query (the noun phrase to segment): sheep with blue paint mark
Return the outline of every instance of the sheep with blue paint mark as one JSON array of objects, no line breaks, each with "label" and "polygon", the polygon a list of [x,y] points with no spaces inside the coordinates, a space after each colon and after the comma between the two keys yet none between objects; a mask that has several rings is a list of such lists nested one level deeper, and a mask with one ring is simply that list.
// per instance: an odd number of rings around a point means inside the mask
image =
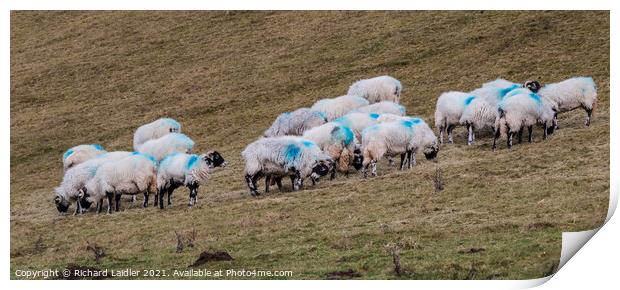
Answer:
[{"label": "sheep with blue paint mark", "polygon": [[597,102],[597,89],[596,85],[591,77],[575,77],[556,83],[548,84],[541,88],[538,92],[539,95],[557,103],[558,107],[558,113],[565,112],[580,108],[584,109],[586,111],[587,115],[585,122],[586,127],[590,125],[592,114]]},{"label": "sheep with blue paint mark", "polygon": [[316,143],[320,149],[333,159],[336,162],[336,166],[332,168],[331,179],[335,178],[336,171],[348,174],[349,168],[353,160],[356,144],[358,144],[358,140],[355,135],[354,131],[350,128],[338,122],[330,122],[311,129],[305,132],[303,137]]},{"label": "sheep with blue paint mark", "polygon": [[327,121],[332,121],[356,109],[369,105],[369,101],[359,96],[349,95],[339,96],[341,97],[332,98],[328,98],[322,99],[314,103],[310,109],[314,111],[322,112],[324,115]]},{"label": "sheep with blue paint mark", "polygon": [[[309,177],[314,181],[328,173],[332,164],[332,159],[321,150],[317,144],[312,141],[300,137],[288,136],[282,136],[278,137],[273,137],[261,138],[250,144],[240,153],[245,161],[245,180],[252,196],[259,196],[256,183],[261,178],[265,176],[277,177],[290,176],[292,181],[294,191],[299,190],[303,185],[303,180]],[[278,187],[281,187],[281,183],[278,183]]]},{"label": "sheep with blue paint mark", "polygon": [[399,103],[402,90],[403,89],[400,81],[390,76],[385,75],[368,79],[363,79],[356,82],[349,87],[347,95],[353,95],[362,97],[366,99],[371,103],[375,103],[383,101],[390,101],[395,103]]},{"label": "sheep with blue paint mark", "polygon": [[557,113],[557,103],[539,95],[527,89],[517,91],[520,93],[512,93],[507,95],[498,105],[498,116],[495,123],[495,134],[493,144],[493,151],[497,147],[496,143],[502,131],[505,131],[507,135],[507,144],[508,148],[512,147],[512,140],[514,135],[518,134],[520,143],[523,129],[528,127],[528,142],[532,143],[532,133],[533,125],[538,124],[543,125],[544,139],[547,139],[548,134],[552,134],[555,128],[554,123]]},{"label": "sheep with blue paint mark", "polygon": [[101,145],[97,144],[85,144],[81,145],[75,146],[67,150],[63,155],[63,168],[65,171],[72,167],[91,159],[95,157],[106,153],[107,152]]},{"label": "sheep with blue paint mark", "polygon": [[301,108],[294,111],[280,114],[269,128],[263,133],[264,137],[270,137],[292,135],[300,136],[308,129],[325,124],[327,121],[325,114],[321,112],[312,110],[309,108]]},{"label": "sheep with blue paint mark", "polygon": [[143,125],[138,128],[134,134],[133,145],[134,151],[138,151],[139,147],[146,142],[150,140],[157,139],[161,137],[170,133],[181,133],[181,124],[177,121],[173,119],[169,118],[161,118],[150,123]]},{"label": "sheep with blue paint mark", "polygon": [[418,150],[422,151],[428,160],[435,160],[439,149],[437,138],[430,127],[420,118],[412,117],[406,119],[377,124],[365,129],[362,134],[362,149],[363,159],[356,162],[361,161],[364,177],[366,177],[370,166],[372,176],[377,176],[377,162],[384,156],[393,156],[400,155],[401,159],[400,169],[403,170],[405,158],[408,160],[408,169],[416,164],[415,154]]},{"label": "sheep with blue paint mark", "polygon": [[103,199],[107,198],[108,205],[107,212],[111,214],[113,198],[115,201],[115,210],[120,211],[120,199],[123,194],[129,195],[144,194],[144,200],[143,207],[147,207],[148,203],[148,198],[151,193],[155,194],[157,191],[157,162],[154,157],[142,153],[134,152],[128,156],[119,160],[108,162],[100,166],[96,171],[95,176],[86,183],[85,187],[85,191],[81,199],[82,207],[88,209],[93,202],[98,202],[98,210],[99,214],[103,208]]},{"label": "sheep with blue paint mark", "polygon": [[382,114],[393,114],[403,116],[406,114],[406,108],[399,104],[389,101],[383,101],[371,104],[367,106],[362,107],[355,110],[353,112],[371,113]]},{"label": "sheep with blue paint mark", "polygon": [[361,133],[364,129],[377,123],[377,119],[382,115],[375,113],[352,112],[335,120],[332,122],[349,128],[353,131],[357,140],[361,140]]},{"label": "sheep with blue paint mark", "polygon": [[163,209],[163,195],[167,191],[168,205],[171,205],[171,196],[174,190],[181,186],[185,186],[190,190],[189,197],[189,206],[193,206],[197,201],[198,188],[202,185],[206,185],[210,174],[216,167],[226,167],[226,162],[220,153],[216,151],[210,151],[199,155],[195,154],[173,153],[164,158],[159,165],[157,177],[158,199],[160,208]]},{"label": "sheep with blue paint mark", "polygon": [[444,138],[444,132],[447,132],[449,143],[453,143],[452,131],[458,124],[465,108],[475,97],[474,95],[467,93],[454,91],[442,93],[437,100],[435,114],[435,125],[439,131],[439,140],[441,144],[443,144]]},{"label": "sheep with blue paint mark", "polygon": [[80,196],[84,191],[84,187],[87,182],[94,177],[98,168],[103,164],[121,159],[131,155],[131,152],[117,151],[102,154],[70,168],[70,169],[65,172],[61,185],[55,188],[55,196],[54,201],[57,208],[60,213],[66,212],[72,203],[76,203],[75,215],[83,212],[81,205],[78,201]]},{"label": "sheep with blue paint mark", "polygon": [[150,140],[141,145],[137,151],[154,157],[158,161],[160,161],[166,157],[166,156],[175,152],[184,153],[190,153],[194,145],[194,141],[187,136],[183,134],[179,133],[171,133],[163,136],[157,139]]}]

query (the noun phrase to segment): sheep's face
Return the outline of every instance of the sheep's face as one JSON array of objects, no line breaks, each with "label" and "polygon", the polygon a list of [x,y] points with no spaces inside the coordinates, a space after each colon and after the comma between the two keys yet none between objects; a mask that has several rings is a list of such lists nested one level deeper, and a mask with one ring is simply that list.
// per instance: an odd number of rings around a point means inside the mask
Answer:
[{"label": "sheep's face", "polygon": [[70,202],[66,199],[63,197],[59,195],[56,195],[55,199],[54,197],[54,201],[58,211],[61,213],[65,213],[68,211],[70,204]]},{"label": "sheep's face", "polygon": [[316,162],[312,169],[312,177],[313,179],[317,179],[328,174],[330,170],[334,165],[330,160],[323,160]]},{"label": "sheep's face", "polygon": [[82,189],[79,196],[78,202],[80,203],[80,207],[84,210],[85,210],[89,209],[93,202],[89,201],[90,194],[87,192],[86,188],[82,188]]},{"label": "sheep's face", "polygon": [[541,88],[541,84],[537,81],[533,81],[529,80],[524,83],[524,87],[528,88],[528,89],[534,93],[537,93],[540,88]]},{"label": "sheep's face", "polygon": [[439,149],[438,143],[434,142],[433,143],[424,147],[423,152],[427,160],[435,160],[437,156]]},{"label": "sheep's face", "polygon": [[355,169],[359,171],[360,170],[362,169],[363,165],[363,155],[360,149],[358,148],[357,147],[354,151],[354,155],[352,164]]},{"label": "sheep's face", "polygon": [[218,167],[225,167],[227,164],[223,157],[219,152],[215,151],[211,151],[204,155],[204,160],[211,168]]}]

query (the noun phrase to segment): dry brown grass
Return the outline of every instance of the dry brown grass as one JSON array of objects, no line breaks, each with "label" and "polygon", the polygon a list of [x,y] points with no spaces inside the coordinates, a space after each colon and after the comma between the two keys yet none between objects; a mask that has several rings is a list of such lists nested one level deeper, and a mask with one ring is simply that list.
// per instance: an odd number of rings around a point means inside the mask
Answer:
[{"label": "dry brown grass", "polygon": [[[98,268],[186,269],[205,249],[228,252],[235,260],[205,264],[208,269],[292,270],[295,278],[325,278],[330,273],[352,269],[364,278],[445,279],[517,279],[542,277],[559,259],[562,231],[577,231],[599,226],[607,213],[609,186],[609,12],[489,12],[216,12],[12,12],[11,24],[11,276],[16,269],[64,268],[69,263],[93,265],[92,254],[83,248],[89,240],[107,250]],[[256,199],[249,197],[243,181],[240,150],[265,130],[279,113],[311,104],[319,98],[342,95],[354,80],[387,73],[401,80],[405,87],[402,100],[409,112],[432,122],[435,98],[445,90],[470,90],[489,80],[502,77],[517,81],[534,78],[547,83],[579,75],[593,76],[599,87],[599,104],[591,128],[583,128],[583,111],[560,115],[562,129],[545,143],[537,133],[534,144],[490,152],[490,136],[480,135],[474,147],[465,146],[465,130],[457,129],[456,144],[443,147],[437,164],[423,161],[411,171],[399,172],[381,162],[379,177],[362,181],[358,176],[327,181],[302,192],[275,193]],[[198,151],[217,148],[231,164],[216,174],[208,187],[201,188],[199,204],[188,210],[186,189],[176,191],[173,206],[163,210],[128,208],[114,215],[59,216],[54,208],[52,190],[62,179],[61,155],[70,145],[101,142],[108,150],[130,150],[133,132],[139,125],[163,116],[173,117],[183,123],[184,131],[196,141]],[[196,246],[176,254],[175,232],[185,232],[197,228]],[[396,278],[392,256],[385,253],[386,244],[400,244],[399,261],[408,271]],[[425,176],[433,175],[439,164],[445,189],[438,192]],[[458,251],[473,248],[486,250],[472,253]]]}]

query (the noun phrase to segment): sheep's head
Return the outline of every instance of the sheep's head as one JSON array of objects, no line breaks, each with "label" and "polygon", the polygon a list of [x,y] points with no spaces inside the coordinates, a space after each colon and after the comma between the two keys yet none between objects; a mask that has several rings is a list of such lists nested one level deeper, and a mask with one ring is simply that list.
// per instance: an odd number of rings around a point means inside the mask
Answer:
[{"label": "sheep's head", "polygon": [[524,87],[528,88],[528,89],[534,93],[537,93],[540,88],[541,88],[541,84],[537,81],[536,81],[529,80],[524,83]]},{"label": "sheep's head", "polygon": [[320,160],[316,161],[312,168],[312,172],[311,176],[312,180],[316,181],[317,180],[321,177],[327,175],[331,169],[335,166],[334,161],[330,159],[326,159],[324,160]]},{"label": "sheep's head", "polygon": [[80,190],[78,201],[82,210],[86,210],[89,209],[92,204],[92,201],[89,201],[90,194],[88,193],[86,188],[85,187]]},{"label": "sheep's head", "polygon": [[363,165],[363,155],[361,149],[358,147],[357,146],[354,150],[353,155],[353,160],[352,164],[355,169],[359,171],[360,170],[362,169]]},{"label": "sheep's head", "polygon": [[436,160],[437,155],[439,150],[439,147],[438,142],[435,141],[425,146],[424,147],[423,152],[427,160]]},{"label": "sheep's head", "polygon": [[54,199],[54,202],[57,209],[60,213],[65,213],[67,212],[70,205],[70,203],[68,200],[61,196],[57,194]]},{"label": "sheep's head", "polygon": [[215,151],[209,151],[204,155],[203,159],[207,164],[210,168],[219,167],[225,167],[227,164],[223,157],[219,152]]}]

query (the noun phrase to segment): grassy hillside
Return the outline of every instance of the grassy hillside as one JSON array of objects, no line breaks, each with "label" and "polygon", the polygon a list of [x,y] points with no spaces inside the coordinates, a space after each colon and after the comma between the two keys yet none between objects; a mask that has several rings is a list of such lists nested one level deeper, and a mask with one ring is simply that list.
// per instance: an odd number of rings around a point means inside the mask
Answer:
[{"label": "grassy hillside", "polygon": [[[18,269],[64,268],[68,263],[114,269],[187,269],[203,250],[226,250],[235,260],[205,264],[206,269],[292,270],[294,279],[324,279],[329,272],[353,269],[365,279],[396,279],[389,248],[398,245],[405,279],[519,279],[543,277],[560,261],[561,232],[585,230],[601,225],[607,212],[609,188],[609,14],[605,12],[260,12],[12,12],[11,22],[11,276]],[[518,145],[508,151],[503,140],[498,152],[491,152],[491,135],[479,134],[475,146],[466,146],[464,128],[456,129],[456,144],[442,147],[437,164],[423,160],[412,171],[400,172],[380,162],[379,177],[365,180],[356,175],[324,182],[300,192],[276,192],[257,198],[248,197],[240,151],[263,132],[279,113],[309,105],[321,98],[343,95],[354,80],[388,73],[401,80],[404,86],[402,101],[411,115],[420,115],[432,124],[436,96],[447,90],[469,91],[498,76],[519,82],[534,78],[546,83],[581,75],[593,76],[599,88],[599,102],[590,129],[583,126],[585,111],[575,111],[560,115],[561,130],[544,143],[537,129],[534,144]],[[69,147],[84,143],[101,143],[109,150],[130,150],[134,129],[164,115],[181,121],[184,132],[197,142],[197,152],[216,148],[231,165],[213,175],[211,185],[200,190],[198,206],[188,209],[186,188],[175,192],[174,205],[164,210],[132,208],[110,215],[59,216],[54,206],[52,189],[62,180],[61,154]],[[175,254],[175,231],[184,233],[193,229],[197,231],[196,246]],[[107,255],[97,265],[86,246],[89,241],[105,248]],[[446,189],[436,193],[429,177],[439,167],[442,171]]]}]

